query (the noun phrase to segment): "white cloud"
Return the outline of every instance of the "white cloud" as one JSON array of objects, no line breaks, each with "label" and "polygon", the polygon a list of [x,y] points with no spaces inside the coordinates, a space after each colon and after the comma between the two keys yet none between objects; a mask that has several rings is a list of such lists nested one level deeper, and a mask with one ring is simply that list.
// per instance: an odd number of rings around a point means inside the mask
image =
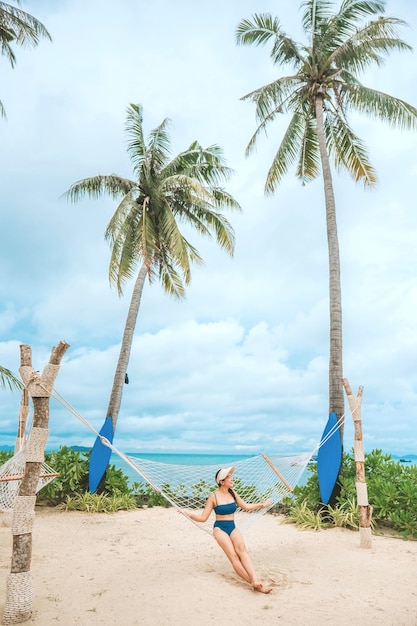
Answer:
[{"label": "white cloud", "polygon": [[[239,98],[274,77],[267,50],[235,46],[233,32],[239,20],[255,12],[250,0],[215,1],[190,11],[190,0],[145,2],[121,0],[116,9],[108,1],[28,2],[25,8],[43,20],[53,36],[53,43],[42,42],[36,50],[19,50],[13,72],[1,58],[3,77],[0,95],[9,119],[0,123],[0,161],[2,176],[0,272],[0,364],[18,371],[20,342],[32,344],[35,367],[42,370],[49,357],[50,348],[63,338],[71,344],[55,384],[76,410],[98,430],[104,419],[132,284],[126,286],[124,299],[109,287],[107,271],[109,252],[103,233],[115,206],[108,200],[70,205],[60,197],[77,179],[101,173],[132,175],[125,149],[124,116],[129,101],[143,103],[147,131],[169,116],[174,153],[184,148],[193,140],[220,144],[236,174],[229,186],[244,210],[229,217],[236,230],[236,253],[231,260],[211,241],[193,240],[207,262],[196,269],[184,303],[170,301],[157,284],[145,287],[129,369],[130,384],[125,386],[116,444],[123,450],[157,450],[279,452],[311,450],[320,437],[327,415],[328,303],[327,253],[322,181],[303,187],[289,174],[272,198],[263,197],[265,176],[286,121],[282,120],[248,160],[243,151],[255,127],[254,110]],[[416,451],[416,393],[417,216],[414,205],[417,164],[415,133],[399,133],[366,119],[353,118],[355,129],[366,142],[380,180],[376,191],[365,192],[346,177],[335,178],[335,185],[342,264],[345,370],[353,389],[364,384],[364,446],[403,454]],[[363,79],[416,104],[416,69],[412,54],[405,54]],[[50,444],[91,445],[95,435],[52,399]],[[0,410],[2,442],[13,442],[20,397],[2,390]],[[285,2],[258,1],[256,11],[279,15],[286,31],[299,37],[299,12]],[[401,0],[390,9],[412,24],[403,36],[416,47],[417,8]],[[352,444],[352,425],[346,416],[346,448]]]}]

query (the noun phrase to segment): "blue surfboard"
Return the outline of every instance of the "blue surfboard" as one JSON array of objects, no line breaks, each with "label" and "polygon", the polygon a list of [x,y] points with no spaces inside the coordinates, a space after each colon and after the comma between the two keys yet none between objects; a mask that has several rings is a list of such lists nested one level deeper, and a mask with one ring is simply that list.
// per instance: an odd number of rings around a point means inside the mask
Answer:
[{"label": "blue surfboard", "polygon": [[[92,494],[96,490],[105,472],[109,462],[112,450],[109,447],[104,445],[99,437],[97,437],[93,446],[89,463],[89,490]],[[111,415],[106,418],[99,435],[106,438],[111,444],[113,441],[113,428]]]},{"label": "blue surfboard", "polygon": [[[336,413],[332,412],[329,416],[328,421],[322,435],[321,442],[317,456],[317,467],[318,479],[321,501],[324,504],[328,504],[331,498],[339,474],[342,461],[342,446]],[[333,433],[327,438],[330,432]]]}]

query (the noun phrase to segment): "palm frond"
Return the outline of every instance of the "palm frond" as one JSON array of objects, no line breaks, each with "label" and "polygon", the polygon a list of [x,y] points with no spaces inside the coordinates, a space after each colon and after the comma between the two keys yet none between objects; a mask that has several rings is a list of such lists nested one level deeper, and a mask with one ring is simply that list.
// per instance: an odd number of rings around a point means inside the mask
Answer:
[{"label": "palm frond", "polygon": [[172,296],[178,300],[185,298],[185,288],[183,279],[172,263],[171,264],[167,258],[165,258],[163,263],[160,264],[159,269],[159,277],[165,292]]},{"label": "palm frond", "polygon": [[0,55],[6,57],[10,63],[11,66],[14,67],[16,62],[16,57],[12,48],[8,42],[8,38],[9,34],[7,30],[2,29],[0,25]]},{"label": "palm frond", "polygon": [[127,108],[125,127],[128,138],[127,150],[133,166],[133,169],[137,177],[139,177],[143,163],[146,157],[146,147],[143,132],[143,110],[141,104],[131,104]]},{"label": "palm frond", "polygon": [[293,100],[293,95],[305,81],[298,75],[284,76],[267,84],[262,87],[252,91],[241,98],[243,100],[251,99],[256,105],[256,118],[261,121],[265,120],[268,117],[275,111],[278,113],[284,113],[293,108],[289,105]]},{"label": "palm frond", "polygon": [[17,377],[8,369],[4,367],[0,366],[0,388],[6,389],[7,387],[10,391],[17,390],[24,390],[24,385],[21,380]]},{"label": "palm frond", "polygon": [[[222,149],[216,145],[209,146],[208,148],[204,148],[196,141],[190,145],[188,149],[180,153],[173,159],[166,166],[161,172],[161,177],[164,181],[165,188],[169,178],[183,175],[184,176],[199,182],[203,185],[212,186],[229,180],[234,173],[234,170],[226,165]],[[177,179],[184,183],[186,179]]]},{"label": "palm frond", "polygon": [[385,10],[385,2],[362,0],[345,0],[341,5],[338,13],[329,17],[325,26],[325,32],[320,33],[326,40],[326,48],[332,40],[334,49],[343,44],[343,42],[351,38],[354,38],[357,33],[366,28],[365,18],[374,17],[381,18]]},{"label": "palm frond", "polygon": [[321,29],[323,22],[326,22],[331,14],[331,10],[333,7],[333,2],[324,0],[307,0],[301,3],[302,15],[301,21],[304,32],[314,35],[317,31]]},{"label": "palm frond", "polygon": [[171,120],[167,118],[162,121],[160,125],[151,131],[147,147],[150,171],[159,173],[168,162],[170,155],[170,138],[167,130]]},{"label": "palm frond", "polygon": [[252,20],[244,19],[240,22],[236,30],[236,40],[239,45],[246,45],[250,44],[261,45],[265,45],[272,37],[274,40],[270,55],[274,64],[290,64],[295,67],[302,59],[298,46],[295,41],[288,37],[282,29],[278,19],[273,17],[269,14],[256,14],[252,16]]},{"label": "palm frond", "polygon": [[310,115],[306,119],[303,137],[302,137],[299,155],[299,159],[297,169],[297,176],[302,182],[304,184],[316,178],[320,172],[320,155],[317,134],[316,122],[314,116]]},{"label": "palm frond", "polygon": [[251,138],[244,153],[248,156],[252,152],[261,133],[267,134],[267,127],[280,115],[286,111],[299,108],[302,97],[298,98],[299,90],[291,87],[295,84],[299,84],[299,77],[282,77],[284,78],[273,82],[243,97],[243,99],[251,97],[256,104],[256,116],[260,123]]},{"label": "palm frond", "polygon": [[394,97],[388,94],[360,85],[355,85],[345,84],[341,90],[341,94],[342,100],[346,109],[354,109],[386,122],[392,126],[404,130],[417,130],[417,108],[400,99]]},{"label": "palm frond", "polygon": [[390,17],[381,17],[360,29],[356,29],[347,39],[340,37],[340,29],[337,24],[338,35],[332,35],[333,41],[338,44],[328,58],[327,64],[330,68],[332,64],[339,68],[358,72],[362,72],[373,64],[380,66],[384,63],[387,56],[391,51],[409,51],[413,48],[398,37],[400,27],[405,25],[405,21]]},{"label": "palm frond", "polygon": [[28,45],[31,46],[37,46],[41,38],[45,38],[52,41],[50,34],[42,23],[30,14],[5,2],[0,2],[0,41],[8,43],[12,42],[20,46]]},{"label": "palm frond", "polygon": [[278,18],[274,18],[269,14],[254,14],[251,19],[242,19],[236,29],[236,41],[238,45],[245,45],[249,44],[262,45],[266,43],[272,38],[276,37],[281,31],[281,27]]},{"label": "palm frond", "polygon": [[270,195],[274,192],[276,187],[287,172],[290,166],[296,162],[302,143],[305,132],[305,118],[301,110],[294,114],[289,124],[268,172],[265,187],[265,192]]},{"label": "palm frond", "polygon": [[386,4],[385,0],[343,0],[339,9],[337,16],[338,20],[351,24],[357,24],[358,20],[366,18],[370,16],[381,15],[385,12],[385,8]]},{"label": "palm frond", "polygon": [[[124,198],[117,208],[106,229],[106,240],[111,244],[111,257],[109,267],[109,281],[117,286],[119,295],[123,294],[123,284],[134,276],[138,262],[144,263],[150,269],[154,259],[158,252],[157,243],[157,234],[153,220],[149,219],[146,210],[147,198],[141,201]],[[150,281],[153,273],[149,272]]]},{"label": "palm frond", "polygon": [[352,130],[343,118],[336,114],[329,114],[326,116],[325,127],[326,141],[329,154],[338,170],[345,169],[352,177],[357,182],[362,182],[364,186],[370,188],[376,185],[377,180],[376,173],[370,162],[368,153],[362,141],[354,134]]},{"label": "palm frond", "polygon": [[118,199],[123,196],[132,192],[136,187],[136,182],[112,174],[110,175],[99,175],[89,178],[83,179],[72,184],[68,191],[62,197],[72,202],[76,202],[85,197],[93,199],[98,199],[104,194],[108,194],[113,198]]}]

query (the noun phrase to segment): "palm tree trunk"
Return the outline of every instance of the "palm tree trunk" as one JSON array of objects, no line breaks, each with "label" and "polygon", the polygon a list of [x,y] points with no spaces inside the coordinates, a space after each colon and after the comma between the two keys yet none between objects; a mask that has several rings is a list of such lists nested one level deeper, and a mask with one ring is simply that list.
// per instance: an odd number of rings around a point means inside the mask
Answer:
[{"label": "palm tree trunk", "polygon": [[340,421],[344,414],[343,375],[342,315],[340,268],[340,259],[336,217],[335,202],[329,158],[327,151],[324,131],[323,112],[323,97],[319,95],[315,101],[317,132],[322,168],[324,186],[329,263],[329,293],[330,327],[329,379],[329,413],[335,412],[339,421],[340,436],[343,444],[343,425]]},{"label": "palm tree trunk", "polygon": [[148,270],[147,266],[143,264],[140,270],[135,283],[130,304],[123,336],[117,365],[108,407],[107,411],[107,415],[112,417],[113,432],[115,432],[122,397],[123,387],[130,356],[131,348],[144,285],[144,283]]}]

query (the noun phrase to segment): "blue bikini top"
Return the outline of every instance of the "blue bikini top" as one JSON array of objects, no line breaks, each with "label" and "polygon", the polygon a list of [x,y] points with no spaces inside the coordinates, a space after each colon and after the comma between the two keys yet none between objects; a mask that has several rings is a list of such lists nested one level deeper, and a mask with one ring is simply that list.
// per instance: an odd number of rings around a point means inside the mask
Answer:
[{"label": "blue bikini top", "polygon": [[[231,502],[226,504],[216,505],[214,508],[216,515],[230,515],[235,513],[237,509],[237,505],[235,499]],[[217,504],[217,499],[215,493],[214,496]]]}]

